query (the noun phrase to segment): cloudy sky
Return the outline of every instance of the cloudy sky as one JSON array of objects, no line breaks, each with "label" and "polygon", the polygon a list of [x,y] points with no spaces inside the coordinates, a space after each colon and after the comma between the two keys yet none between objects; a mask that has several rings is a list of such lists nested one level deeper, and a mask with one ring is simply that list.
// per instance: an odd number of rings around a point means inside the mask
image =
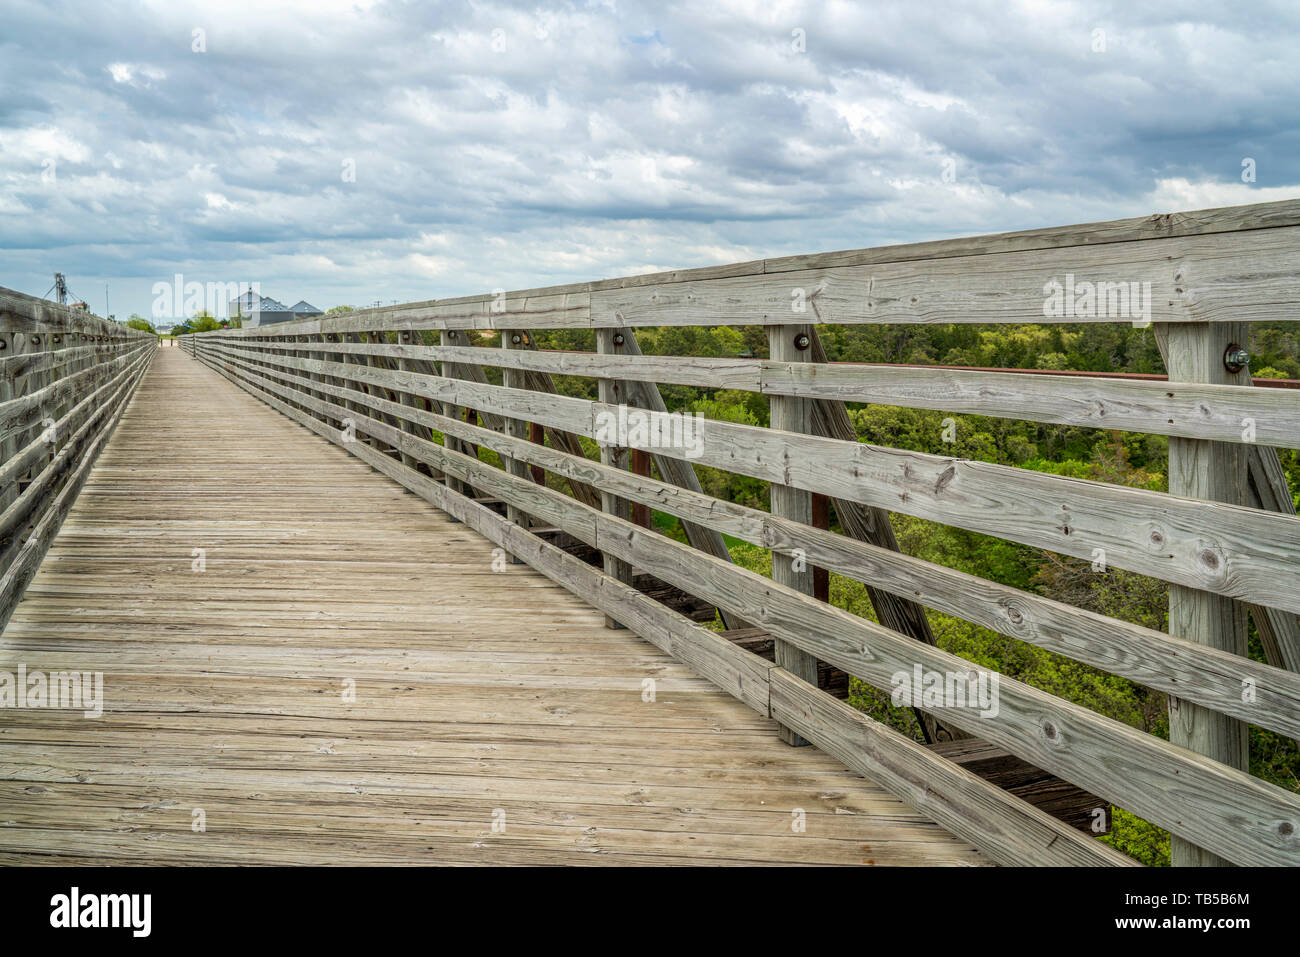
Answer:
[{"label": "cloudy sky", "polygon": [[321,306],[425,299],[795,253],[937,238],[1300,196],[1300,4],[983,1],[884,2],[474,3],[237,0],[233,2],[0,0],[0,285],[43,296],[57,269],[96,312],[128,313],[150,314],[158,281],[259,282],[265,295]]}]

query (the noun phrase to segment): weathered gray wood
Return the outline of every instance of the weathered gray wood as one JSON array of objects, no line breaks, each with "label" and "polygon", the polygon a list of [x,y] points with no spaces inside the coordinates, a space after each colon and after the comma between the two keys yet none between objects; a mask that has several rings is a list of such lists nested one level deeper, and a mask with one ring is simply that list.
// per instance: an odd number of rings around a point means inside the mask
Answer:
[{"label": "weathered gray wood", "polygon": [[[0,402],[10,402],[15,396],[14,382],[16,373],[21,367],[22,357],[14,355],[15,341],[22,335],[7,331],[0,332],[0,354],[5,357],[0,362]],[[16,437],[3,435],[0,439],[0,464],[7,464],[16,453]],[[17,488],[7,483],[0,482],[0,512],[9,507],[17,494]]]},{"label": "weathered gray wood", "polygon": [[[368,367],[389,369],[394,368],[386,359],[370,354],[366,354],[363,361]],[[384,334],[379,332],[358,333],[356,338],[362,343],[369,345],[382,341]],[[376,395],[381,395],[389,399],[395,398],[396,392],[377,386],[364,386],[362,390],[369,394]],[[400,421],[396,416],[385,415],[385,420],[391,425],[400,426]]]},{"label": "weathered gray wood", "polygon": [[[1109,565],[1271,607],[1300,611],[1300,519],[1252,509],[980,462],[957,459],[712,420],[699,422],[699,463],[851,501],[908,514],[1089,560],[1100,547]],[[440,377],[403,375],[382,369],[353,372],[433,397],[524,418],[594,437],[597,414],[617,414],[617,408],[556,395],[540,403],[536,394]],[[329,369],[329,363],[287,359],[276,360],[287,368]],[[685,450],[665,448],[659,454],[686,459]]]},{"label": "weathered gray wood", "polygon": [[[963,707],[934,707],[937,714],[968,730],[978,722],[978,735],[1047,770],[1241,864],[1294,864],[1300,857],[1300,799],[1281,789],[1010,679],[1000,678],[997,715],[980,719]],[[585,511],[596,524],[595,546],[625,557],[659,577],[733,608],[764,607],[764,624],[775,635],[879,687],[889,687],[892,675],[919,665],[928,671],[987,674],[967,661],[925,645],[615,517],[593,512],[565,497],[446,449],[423,443],[371,418],[364,425],[388,441],[402,441],[417,454],[429,454],[441,467],[502,497],[536,498],[540,514],[561,511],[564,526]]]},{"label": "weathered gray wood", "polygon": [[816,687],[779,668],[770,673],[772,715],[851,768],[874,779],[957,834],[971,841],[1000,863],[1015,866],[1055,863],[1132,866],[1135,862],[1058,821],[886,727],[846,704],[817,691]]},{"label": "weathered gray wood", "polygon": [[[769,351],[774,361],[793,363],[809,361],[812,326],[788,324],[767,327]],[[797,397],[773,396],[770,400],[771,428],[802,435],[812,432],[812,406],[808,400]],[[774,482],[769,485],[771,514],[804,525],[812,525],[812,503],[809,491]],[[814,570],[802,554],[786,555],[772,552],[772,581],[811,596],[814,591]],[[795,645],[777,638],[775,642],[775,661],[778,667],[816,687],[818,683],[818,659]],[[782,724],[781,737],[788,744],[801,747],[809,742],[794,729]]]},{"label": "weathered gray wood", "polygon": [[[26,372],[15,377],[13,388],[16,397],[21,398],[40,391],[46,373],[33,371],[37,364],[33,364]],[[34,327],[19,336],[24,354],[48,355],[49,351],[46,347],[48,336],[47,327]],[[25,426],[14,433],[19,448],[27,447],[39,440],[42,430],[40,426],[40,411],[38,410],[34,421],[29,421]],[[28,480],[48,462],[48,449],[43,446],[38,446],[39,453],[29,472],[23,478]],[[8,564],[10,554],[0,554],[0,565]]]},{"label": "weathered gray wood", "polygon": [[[42,558],[85,482],[95,458],[115,426],[152,357],[151,349],[128,372],[129,377],[100,409],[104,415],[101,423],[94,416],[53,455],[31,488],[49,491],[43,495],[39,509],[28,510],[23,517],[32,516],[34,520],[26,534],[13,538],[14,548],[7,549],[4,566],[0,574],[0,632],[7,625],[25,589],[35,574]],[[0,527],[12,528],[11,513],[23,506],[23,496],[18,496],[0,518]]]},{"label": "weathered gray wood", "polygon": [[[543,425],[533,420],[542,430],[542,437],[549,440],[553,447],[574,455],[585,457],[580,441],[574,433]],[[549,373],[535,370],[524,370],[523,381],[525,389],[549,395],[557,395],[558,391]],[[587,505],[598,507],[600,502],[600,494],[586,484],[569,479],[568,483],[573,496]],[[530,354],[537,351],[536,340],[529,330],[518,330],[524,349],[511,354],[515,356]]]},{"label": "weathered gray wood", "polygon": [[[432,361],[408,357],[425,348],[421,344],[421,338],[418,332],[402,331],[396,333],[398,340],[397,347],[400,351],[396,353],[378,353],[385,356],[386,367],[397,371],[437,374],[437,369]],[[412,422],[408,416],[399,416],[403,430],[430,439],[434,438],[432,430]],[[397,396],[401,404],[415,408],[425,408],[425,400],[408,392],[398,391]],[[366,348],[377,349],[388,349],[390,344],[372,344]],[[412,467],[418,467],[419,463],[404,457],[404,462]],[[435,480],[442,479],[440,474],[432,474]]]},{"label": "weathered gray wood", "polygon": [[116,371],[129,353],[123,353],[94,365],[73,371],[24,396],[0,403],[0,435],[9,440],[19,434],[26,434],[39,425],[46,412],[57,422],[66,413],[69,400],[75,401],[104,381],[111,371]]},{"label": "weathered gray wood", "polygon": [[[1286,476],[1275,448],[1256,445],[1246,449],[1247,457],[1249,504],[1266,511],[1294,516],[1296,512]],[[1270,663],[1294,672],[1300,672],[1300,616],[1291,611],[1251,604],[1250,610],[1267,659]]]},{"label": "weathered gray wood", "polygon": [[686,269],[606,280],[590,284],[590,290],[597,290],[746,275],[770,274],[831,266],[862,265],[940,259],[1098,245],[1300,225],[1300,200],[1274,202],[1152,215],[1115,220],[868,248],[794,255],[734,264]]},{"label": "weathered gray wood", "polygon": [[[600,402],[612,406],[630,406],[626,383],[617,379],[601,378],[598,385]],[[630,584],[633,577],[633,566],[610,553],[601,553],[605,574],[618,581]],[[619,445],[603,441],[600,445],[600,458],[603,465],[625,471],[628,465],[628,449]],[[615,330],[596,330],[597,349],[601,354],[615,356],[622,351],[623,337],[619,335],[617,342]],[[602,511],[625,520],[630,517],[630,507],[627,500],[611,493],[601,492]],[[626,627],[622,623],[607,615],[606,626],[612,628]]]},{"label": "weathered gray wood", "polygon": [[[702,487],[692,465],[689,461],[666,455],[659,455],[652,452],[652,459],[661,476],[672,484],[696,493],[702,492]],[[723,560],[731,561],[730,552],[721,534],[708,526],[692,522],[683,522],[683,530],[692,546]],[[625,383],[639,408],[666,415],[667,407],[654,381],[637,380]],[[634,332],[630,329],[623,331],[624,341],[620,362],[629,362],[644,358]],[[724,627],[731,629],[748,627],[751,623],[733,612],[719,611]]]},{"label": "weathered gray wood", "polygon": [[69,335],[78,344],[92,342],[100,345],[134,340],[157,339],[152,334],[132,329],[94,315],[86,310],[67,306],[21,293],[0,286],[0,331]]},{"label": "weathered gray wood", "polygon": [[[355,459],[185,356],[162,354],[119,425],[5,635],[4,655],[48,672],[70,667],[106,673],[105,715],[93,722],[49,709],[8,710],[0,740],[0,800],[7,808],[0,841],[2,863],[325,863],[341,854],[359,863],[591,863],[983,864],[984,855],[826,755],[783,748],[771,723],[629,632],[606,632],[591,607],[532,569],[487,570],[488,539],[456,525]],[[205,574],[189,572],[190,551],[196,541],[211,545]],[[344,706],[336,692],[340,676],[357,678],[357,702]],[[191,804],[208,811],[207,837],[191,834]],[[807,808],[807,834],[789,833],[790,807]],[[496,807],[508,814],[508,834],[487,833]],[[659,703],[640,701],[644,676],[658,682]],[[229,475],[242,476],[237,495],[229,495]],[[181,807],[157,793],[185,794]]]},{"label": "weathered gray wood", "polygon": [[973,738],[935,743],[926,747],[931,751],[937,753],[1065,823],[1090,835],[1111,832],[1113,823],[1112,806],[1102,798],[1045,772],[999,747]]},{"label": "weathered gray wood", "polygon": [[[1255,443],[1285,447],[1300,445],[1300,391],[1167,382],[1113,377],[1083,377],[925,367],[904,367],[855,363],[792,364],[750,359],[632,355],[612,357],[589,353],[526,351],[507,357],[486,356],[481,349],[378,345],[348,346],[366,354],[405,358],[418,356],[513,369],[592,377],[616,375],[630,381],[733,389],[826,400],[863,402],[1073,425],[1244,443],[1242,421],[1249,418],[1256,423]],[[271,348],[267,341],[232,340],[251,350]]]},{"label": "weathered gray wood", "polygon": [[[1169,448],[1169,492],[1197,499],[1242,504],[1246,496],[1245,451],[1231,444],[1171,437]],[[1244,657],[1248,655],[1245,605],[1226,597],[1179,585],[1169,586],[1169,633]],[[1244,343],[1248,327],[1240,323],[1205,325],[1175,324],[1166,328],[1169,372],[1173,380],[1232,384],[1250,380],[1246,370],[1234,374],[1225,368],[1223,358],[1230,345]],[[1233,767],[1249,770],[1247,724],[1171,696],[1169,700],[1170,741]],[[1174,837],[1171,849],[1172,862],[1178,866],[1221,866],[1229,862],[1181,837]]]},{"label": "weathered gray wood", "polygon": [[[130,372],[144,360],[143,354],[138,354],[132,359],[117,359],[105,364],[107,373],[86,384],[86,389],[94,389],[78,399],[77,404],[53,424],[55,433],[66,438],[80,428],[87,418],[98,414],[105,399]],[[22,448],[17,450],[0,465],[0,487],[16,492],[17,480],[31,471],[36,464],[47,455],[48,443],[39,434]],[[0,521],[0,535],[7,534],[9,527]]]},{"label": "weathered gray wood", "polygon": [[[590,294],[592,326],[767,325],[789,320],[792,303],[804,302],[820,323],[1016,323],[1137,321],[1186,322],[1283,320],[1300,318],[1300,296],[1291,279],[1300,265],[1300,226],[1029,252],[1009,252],[948,259],[826,267],[779,273],[598,290]],[[1050,282],[1077,289],[1081,283],[1117,284],[1122,280],[1126,295],[1134,282],[1141,301],[1136,306],[1104,303],[1102,308],[1068,309],[1057,315],[1046,307]]]},{"label": "weathered gray wood", "polygon": [[[981,717],[969,708],[933,706],[938,716],[1118,805],[1240,864],[1300,862],[1300,798],[1250,776],[1002,676],[998,680],[997,715]],[[716,603],[741,608],[764,607],[766,627],[775,635],[880,688],[890,688],[897,674],[910,675],[917,664],[927,673],[988,675],[968,661],[903,636],[774,583],[744,569],[734,568],[665,538],[620,527],[604,531],[615,520],[601,516],[596,539],[607,544],[611,535],[648,571]]]},{"label": "weathered gray wood", "polygon": [[[506,292],[503,301],[498,294],[492,293],[356,311],[332,316],[262,327],[224,331],[238,337],[261,338],[297,334],[343,334],[374,331],[508,329],[590,327],[588,297],[584,283],[578,286]],[[495,308],[504,301],[504,309]],[[556,291],[571,288],[572,292]]]},{"label": "weathered gray wood", "polygon": [[[12,347],[12,332],[2,334],[6,343],[5,349],[0,349],[0,380],[22,373],[52,369],[58,370],[70,367],[70,363],[77,362],[83,363],[77,368],[84,368],[95,363],[98,352],[95,346],[80,345],[55,352],[27,355],[15,354]],[[71,341],[79,341],[79,337],[71,335]]]},{"label": "weathered gray wood", "polygon": [[[847,765],[880,780],[907,801],[917,801],[928,814],[961,832],[999,861],[1009,864],[1086,864],[1131,865],[1132,861],[1084,836],[946,760],[846,708],[829,712],[818,706],[825,694],[808,687],[811,697],[800,697],[797,685],[789,685],[780,705],[788,721],[797,722],[815,743],[834,754],[844,753]],[[629,622],[631,627],[764,715],[769,712],[769,675],[778,673],[771,665],[697,626],[518,528],[493,512],[354,442],[349,450],[510,551],[524,555],[529,563],[610,615]],[[262,399],[327,438],[338,441],[330,429],[265,392]],[[464,456],[456,456],[474,472],[482,466]],[[259,395],[259,387],[250,382],[244,386]],[[799,701],[798,707],[787,707],[786,701]]]},{"label": "weathered gray wood", "polygon": [[[1138,258],[1164,280],[1158,290],[1153,281],[1153,305],[1165,310],[1185,307],[1198,313],[1211,305],[1212,290],[1202,285],[1202,275],[1211,280],[1227,278],[1199,261],[1185,274],[1196,279],[1183,284],[1183,272],[1163,271],[1149,252],[1152,243],[1167,245],[1164,256],[1171,266],[1185,256],[1186,240],[1228,235],[1254,249],[1274,241],[1268,237],[1300,224],[1296,200],[1157,215],[1113,221],[874,248],[809,254],[504,293],[492,293],[374,309],[293,324],[294,329],[236,329],[235,334],[252,338],[302,331],[307,333],[440,328],[569,328],[603,324],[627,325],[626,319],[608,323],[588,306],[594,295],[608,311],[620,291],[734,280],[748,286],[751,280],[796,273],[816,275],[820,270],[922,264],[942,266],[945,260],[966,260],[964,268],[989,276],[990,283],[1008,256],[1025,253],[1054,265],[1059,262],[1071,273],[1076,261],[1096,261],[1095,251],[1111,246],[1112,268],[1102,270],[1103,281],[1139,281],[1145,270],[1127,268]],[[904,294],[887,303],[873,295],[876,308],[904,309],[900,314],[940,321],[924,312],[933,306],[923,281],[915,304]],[[784,302],[777,302],[771,321],[782,322],[790,316],[789,290],[801,282],[785,283]],[[995,311],[990,318],[963,318],[960,312],[951,321],[1018,321]],[[880,321],[855,308],[844,321]],[[764,322],[764,318],[745,312],[735,323]],[[1234,318],[1282,318],[1265,310]],[[651,325],[670,324],[661,313],[648,320]],[[1167,291],[1173,295],[1172,305],[1156,302]],[[1010,289],[991,290],[1005,301]],[[1031,309],[1029,321],[1042,321],[1042,316]],[[1265,308],[1270,301],[1266,292],[1259,302]],[[1224,291],[1228,301],[1234,297],[1225,283]],[[817,284],[805,291],[819,295]],[[1241,267],[1253,272],[1256,262]],[[1265,284],[1275,281],[1254,275]],[[644,308],[644,297],[633,297]]]},{"label": "weathered gray wood", "polygon": [[1207,385],[1112,378],[1092,378],[931,368],[840,364],[782,367],[766,363],[761,374],[763,392],[934,410],[1240,443],[1244,441],[1243,419],[1256,422],[1255,441],[1268,446],[1300,447],[1300,390],[1250,388],[1248,379],[1245,385]]},{"label": "weathered gray wood", "polygon": [[[1300,677],[1232,655],[1212,651],[1151,629],[1110,618],[905,555],[896,551],[773,517],[767,513],[605,467],[579,456],[511,440],[453,419],[429,414],[421,418],[432,427],[456,432],[483,447],[516,456],[560,475],[570,476],[654,508],[787,555],[801,548],[810,562],[899,595],[910,595],[939,610],[1114,673],[1286,734],[1300,735]],[[1243,703],[1240,692],[1243,679],[1254,682],[1258,700]],[[300,378],[281,373],[278,378],[292,383]]]},{"label": "weathered gray wood", "polygon": [[[1262,510],[1288,515],[1297,514],[1288,482],[1276,449],[1266,445],[1254,444],[1247,447],[1247,504]],[[1248,608],[1254,620],[1268,663],[1291,671],[1300,672],[1300,617],[1293,612],[1271,607],[1252,604]],[[1169,363],[1166,326],[1156,326],[1156,341],[1167,368]]]},{"label": "weathered gray wood", "polygon": [[[639,407],[665,413],[667,409],[648,371],[670,369],[670,363],[680,361],[670,357],[643,357],[632,331],[624,332],[625,342],[618,353],[611,355],[567,353],[557,355],[577,357],[579,364],[571,368],[562,361],[551,361],[556,355],[537,351],[535,342],[524,329],[502,334],[521,338],[521,348],[508,355],[488,354],[474,347],[434,347],[412,348],[401,344],[359,348],[376,349],[373,354],[393,357],[430,356],[458,365],[499,365],[506,371],[505,384],[511,387],[549,393],[556,392],[549,373],[599,375],[623,370],[625,363],[632,364],[635,375],[624,385],[629,398]],[[744,387],[739,371],[742,366],[749,374],[754,390],[758,392],[757,363],[745,360],[699,360],[702,370],[697,382],[715,387],[731,375],[733,387]],[[666,456],[653,456],[656,467],[678,485],[700,491],[699,480],[689,463]],[[706,528],[689,524],[683,529],[693,545],[719,557],[729,557],[725,544],[719,535]],[[580,452],[580,447],[570,433],[548,428],[553,444],[567,451]],[[593,505],[597,498],[580,483],[573,486],[574,496]],[[238,347],[254,350],[267,347],[262,343],[237,342]],[[744,627],[746,623],[731,614],[727,627]],[[510,369],[534,374],[512,379]]]},{"label": "weathered gray wood", "polygon": [[[931,645],[936,643],[924,608],[919,604],[875,587],[873,583],[866,582],[868,595],[879,621],[885,626]],[[845,499],[833,499],[833,505],[846,535],[895,552],[900,550],[888,512]],[[813,431],[820,436],[856,443],[858,438],[843,401],[820,398],[812,402]],[[959,740],[967,735],[959,729],[945,726],[932,715],[917,707],[912,707],[927,742]],[[816,328],[811,328],[811,364],[778,364],[778,367],[818,370],[824,369],[827,357]],[[816,378],[815,372],[808,378]]]},{"label": "weathered gray wood", "polygon": [[[528,440],[528,421],[509,417],[503,420],[503,431],[508,435],[521,440]],[[524,349],[522,333],[506,331],[501,333],[500,348],[502,352]],[[510,388],[522,389],[526,387],[525,377],[522,372],[508,368],[503,371],[503,385]],[[512,474],[522,478],[527,478],[527,464],[521,460],[510,456],[502,456],[503,465]],[[528,515],[513,504],[507,503],[507,517],[525,530],[531,524]],[[512,554],[513,561],[523,561],[519,557]]]},{"label": "weathered gray wood", "polygon": [[[453,330],[445,330],[440,333],[441,341],[444,345],[457,344],[464,339],[464,334]],[[454,491],[472,495],[474,490],[464,487],[457,479],[450,477],[444,477],[447,487]],[[444,362],[442,366],[442,378],[453,378],[459,376],[461,366]],[[457,419],[459,410],[456,405],[445,402],[441,405],[444,416]],[[455,452],[464,450],[457,438],[444,436],[444,444]]]}]

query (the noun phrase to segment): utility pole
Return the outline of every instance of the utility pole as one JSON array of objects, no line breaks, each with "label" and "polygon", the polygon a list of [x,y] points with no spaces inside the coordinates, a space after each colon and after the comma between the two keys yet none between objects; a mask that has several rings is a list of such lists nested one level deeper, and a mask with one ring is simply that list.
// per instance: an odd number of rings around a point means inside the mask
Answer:
[{"label": "utility pole", "polygon": [[67,285],[64,276],[60,271],[54,274],[55,281],[56,301],[61,305],[66,305],[68,293]]}]

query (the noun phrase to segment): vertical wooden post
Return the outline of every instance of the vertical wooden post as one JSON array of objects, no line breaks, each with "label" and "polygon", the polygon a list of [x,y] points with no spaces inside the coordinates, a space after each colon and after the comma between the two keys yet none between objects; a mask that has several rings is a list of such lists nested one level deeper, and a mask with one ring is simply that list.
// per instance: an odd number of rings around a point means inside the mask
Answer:
[{"label": "vertical wooden post", "polygon": [[[1247,506],[1294,516],[1296,511],[1277,449],[1269,446],[1253,445],[1246,447],[1247,466]],[[1300,673],[1300,616],[1282,609],[1249,604],[1249,614],[1255,622],[1267,664]],[[1155,326],[1157,344],[1168,369],[1167,327],[1162,324]],[[1243,384],[1253,384],[1248,372],[1242,372]]]},{"label": "vertical wooden post", "polygon": [[[522,330],[503,329],[500,333],[502,350],[526,349],[525,339],[526,333]],[[526,420],[503,417],[503,433],[515,438],[527,440],[529,432],[529,424]],[[521,370],[503,368],[503,386],[510,388],[521,389],[526,388],[526,374]],[[522,478],[527,478],[529,472],[527,463],[513,458],[502,456],[503,465],[510,474]],[[507,519],[525,528],[530,528],[530,518],[524,511],[513,504],[507,503]],[[520,563],[521,559],[512,555],[512,562]]]},{"label": "vertical wooden post", "polygon": [[[57,419],[56,411],[49,400],[45,399],[40,404],[36,419],[24,443],[41,438],[46,432],[46,422]],[[36,392],[52,384],[57,376],[57,371],[51,366],[45,370],[32,375],[32,392]],[[46,331],[32,336],[34,352],[49,353],[53,350],[53,333]],[[40,458],[30,471],[29,478],[34,478],[53,460],[55,453],[53,444],[47,443]],[[107,362],[107,355],[101,355],[99,362]],[[51,354],[48,358],[52,364],[54,358]]]},{"label": "vertical wooden post", "polygon": [[[315,362],[324,358],[323,353],[315,350],[303,349],[300,354],[307,360]],[[311,393],[318,399],[332,403],[337,400],[323,392],[316,390]],[[308,377],[312,382],[320,384],[325,382],[325,377],[319,373],[309,373]],[[314,343],[313,335],[300,335],[297,340],[303,345]],[[334,422],[332,417],[326,415],[321,417],[326,424],[333,426]]]},{"label": "vertical wooden post", "polygon": [[[600,378],[599,383],[599,401],[611,405],[628,405],[626,383],[618,379]],[[623,354],[624,335],[618,329],[596,329],[597,353],[609,355]],[[606,553],[603,557],[604,571],[609,575],[628,584],[632,583],[633,571],[629,564]],[[629,519],[630,514],[629,502],[608,492],[601,492],[602,511],[620,518]],[[600,450],[602,464],[618,468],[627,468],[628,449],[619,446],[601,444]],[[606,626],[610,628],[621,628],[626,627],[607,615]]]},{"label": "vertical wooden post", "polygon": [[[668,455],[650,455],[663,481],[696,492],[703,492],[702,486],[691,462]],[[693,547],[728,562],[732,560],[723,535],[716,529],[683,520],[681,524],[688,541]],[[667,413],[667,408],[656,382],[627,382],[629,403],[652,413]],[[727,629],[751,628],[753,624],[730,610],[718,609],[719,616]],[[633,329],[621,330],[624,340],[621,350],[624,354],[638,356],[643,355]]]},{"label": "vertical wooden post", "polygon": [[[463,345],[463,334],[455,330],[441,330],[440,335],[440,345],[452,347]],[[467,487],[449,473],[444,476],[446,486],[451,490],[464,494]],[[444,447],[451,451],[462,451],[460,440],[443,432]],[[443,377],[453,378],[457,377],[455,364],[443,360],[441,364],[441,373]],[[441,403],[442,414],[449,418],[458,418],[455,404]],[[452,523],[457,523],[461,520],[449,515]]]},{"label": "vertical wooden post", "polygon": [[[19,367],[19,362],[15,361],[18,351],[16,347],[23,338],[21,332],[3,332],[0,336],[0,369],[4,369],[0,376],[0,402],[15,398],[15,377]],[[0,441],[0,463],[7,461],[17,452],[16,438],[12,435]],[[17,497],[17,480],[13,484],[0,488],[0,512],[7,508]]]},{"label": "vertical wooden post", "polygon": [[[14,391],[14,383],[19,366],[17,359],[19,344],[22,340],[22,332],[12,333],[6,332],[0,335],[0,368],[5,369],[0,375],[0,402],[17,397]],[[16,478],[12,485],[6,485],[0,491],[0,512],[9,507],[18,496],[18,482]],[[0,462],[6,462],[19,450],[16,438],[10,436],[0,440]]]},{"label": "vertical wooden post", "polygon": [[[363,379],[348,378],[347,387],[355,391],[368,395],[372,394],[372,390],[369,384]],[[345,364],[360,366],[368,365],[368,356],[346,351],[343,355]],[[361,442],[373,448],[379,448],[382,444],[375,438],[358,430],[356,441]],[[370,411],[364,403],[353,402],[349,404],[359,418],[370,416]],[[342,341],[351,344],[359,344],[363,342],[361,333],[349,333],[341,336]]]},{"label": "vertical wooden post", "polygon": [[[1239,444],[1169,437],[1169,492],[1174,495],[1235,504],[1246,503],[1246,448]],[[1250,384],[1248,371],[1230,372],[1224,361],[1229,345],[1246,345],[1247,327],[1244,323],[1181,323],[1167,325],[1168,367],[1170,381],[1218,384]],[[1244,656],[1247,652],[1246,607],[1243,603],[1200,589],[1171,585],[1169,589],[1169,633],[1191,641]],[[1171,741],[1232,767],[1249,770],[1247,723],[1172,697],[1169,701]],[[1174,866],[1227,866],[1230,862],[1174,835],[1171,846]],[[1219,575],[1225,558],[1208,549],[1198,558],[1210,577]]]},{"label": "vertical wooden post", "polygon": [[[812,326],[802,324],[786,324],[767,327],[770,358],[776,362],[807,362],[810,358]],[[770,424],[772,429],[804,434],[812,432],[812,403],[805,398],[773,395],[770,399]],[[775,483],[770,484],[770,508],[773,515],[811,525],[813,520],[811,492]],[[811,595],[815,592],[813,569],[804,562],[772,552],[772,575],[773,581]],[[816,687],[818,683],[818,663],[816,657],[778,638],[775,642],[775,664]],[[803,746],[809,743],[794,731],[783,726],[780,730],[782,741],[795,746]]]},{"label": "vertical wooden post", "polygon": [[[408,330],[402,330],[397,333],[398,344],[404,346],[411,346],[419,334]],[[418,400],[408,392],[400,391],[397,397],[401,404],[408,407],[415,407]],[[401,458],[405,466],[414,469],[418,469],[420,463],[413,457],[403,451]],[[408,434],[416,434],[416,427],[414,423],[403,416],[401,420],[401,429]],[[402,372],[412,372],[410,361],[401,357],[395,364],[398,370]]]}]

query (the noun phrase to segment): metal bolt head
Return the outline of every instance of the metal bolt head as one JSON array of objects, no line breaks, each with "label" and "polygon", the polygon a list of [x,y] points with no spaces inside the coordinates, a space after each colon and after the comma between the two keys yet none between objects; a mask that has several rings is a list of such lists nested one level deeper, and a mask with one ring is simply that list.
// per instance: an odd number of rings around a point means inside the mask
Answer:
[{"label": "metal bolt head", "polygon": [[612,338],[613,344],[618,347],[622,347],[625,343],[625,336],[621,333],[615,333]]},{"label": "metal bolt head", "polygon": [[809,335],[805,333],[800,333],[795,337],[794,344],[796,348],[801,351],[808,349],[811,344],[811,339]]},{"label": "metal bolt head", "polygon": [[1223,362],[1226,370],[1233,374],[1241,371],[1248,366],[1250,359],[1250,352],[1238,344],[1234,343],[1228,346],[1224,353]]},{"label": "metal bolt head", "polygon": [[522,336],[518,333],[514,333],[511,337],[511,341],[513,345],[518,345],[522,343]]}]

